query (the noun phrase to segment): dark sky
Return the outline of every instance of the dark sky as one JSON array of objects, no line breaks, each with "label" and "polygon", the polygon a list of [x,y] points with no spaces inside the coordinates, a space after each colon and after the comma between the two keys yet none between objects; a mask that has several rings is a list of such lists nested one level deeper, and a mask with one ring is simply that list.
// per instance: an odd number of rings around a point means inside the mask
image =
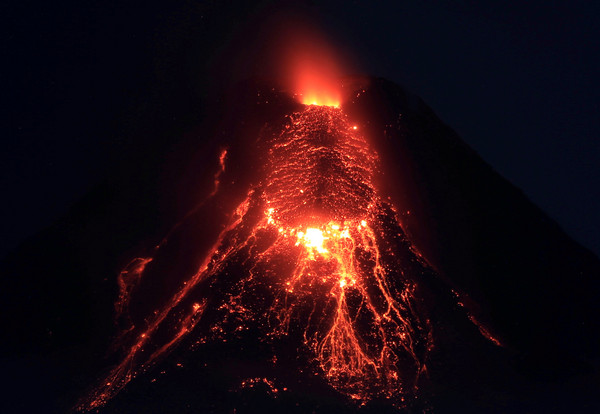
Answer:
[{"label": "dark sky", "polygon": [[[228,71],[227,62],[241,62],[234,55],[256,33],[260,38],[262,18],[286,3],[286,10],[297,10],[320,26],[345,53],[351,54],[361,72],[393,79],[424,99],[440,117],[500,173],[516,185],[578,241],[600,254],[600,151],[598,105],[600,97],[600,4],[587,1],[396,1],[392,2],[346,1],[290,2],[260,2],[256,3],[172,1],[158,2],[72,1],[53,2],[11,1],[2,7],[3,53],[3,138],[1,171],[2,255],[67,212],[70,206],[107,175],[123,146],[118,133],[147,106],[160,107],[152,98],[166,89],[185,87],[188,102],[202,102],[207,92],[246,72],[255,72],[257,61],[245,68]],[[165,100],[164,116],[176,117],[180,108]],[[171,62],[187,62],[174,69]]]}]

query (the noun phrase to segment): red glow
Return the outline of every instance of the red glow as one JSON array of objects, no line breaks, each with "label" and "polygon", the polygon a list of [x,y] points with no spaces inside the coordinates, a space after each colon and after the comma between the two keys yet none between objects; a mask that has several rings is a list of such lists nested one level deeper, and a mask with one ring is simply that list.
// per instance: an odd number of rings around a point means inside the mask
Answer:
[{"label": "red glow", "polygon": [[337,77],[335,75],[335,71],[324,62],[313,61],[310,57],[300,58],[296,69],[296,83],[294,89],[299,99],[303,104],[310,105],[319,105],[339,107],[342,100]]},{"label": "red glow", "polygon": [[284,66],[280,69],[287,79],[288,87],[301,103],[308,105],[317,105],[339,107],[343,99],[340,79],[343,74],[348,71],[348,64],[329,43],[324,35],[313,29],[306,27],[301,28],[296,27],[293,33],[283,34],[285,38],[283,50],[278,53]]},{"label": "red glow", "polygon": [[[307,353],[316,374],[321,374],[335,390],[363,404],[374,398],[386,398],[399,405],[416,390],[419,377],[426,370],[425,359],[431,346],[428,321],[415,312],[416,283],[404,275],[403,263],[398,259],[389,244],[402,237],[400,225],[391,206],[381,199],[373,183],[378,160],[365,139],[350,123],[340,108],[310,106],[288,117],[286,126],[280,133],[266,139],[269,149],[265,158],[264,184],[253,187],[246,198],[231,215],[231,222],[222,232],[196,272],[185,281],[165,306],[156,310],[145,326],[131,331],[133,336],[121,361],[101,382],[97,389],[78,408],[88,410],[100,407],[137,375],[148,370],[193,330],[208,312],[213,312],[209,332],[198,332],[199,344],[211,340],[227,340],[227,335],[244,329],[243,321],[264,320],[264,331],[258,341],[269,342],[300,332],[299,352]],[[200,284],[219,279],[242,256],[247,256],[245,268],[228,275],[239,279],[238,286],[260,285],[270,288],[273,300],[259,305],[250,292],[205,292],[199,295],[196,289]],[[135,260],[121,276],[131,274],[139,281],[152,258]],[[258,378],[243,382],[242,388],[264,383],[275,395],[278,389],[271,380]],[[126,308],[131,288],[123,282],[118,309]],[[225,152],[221,156],[221,171],[225,168]],[[233,327],[228,320],[239,320]]]}]

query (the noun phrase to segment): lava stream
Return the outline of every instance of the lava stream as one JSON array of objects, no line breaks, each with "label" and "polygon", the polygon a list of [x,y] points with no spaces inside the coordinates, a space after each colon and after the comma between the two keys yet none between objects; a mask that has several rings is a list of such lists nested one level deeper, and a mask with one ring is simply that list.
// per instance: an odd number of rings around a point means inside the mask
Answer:
[{"label": "lava stream", "polygon": [[[299,338],[311,369],[322,375],[333,388],[363,404],[374,398],[386,398],[397,404],[415,391],[431,345],[430,325],[418,308],[418,275],[414,270],[426,266],[412,252],[392,206],[381,198],[374,184],[378,159],[356,127],[352,126],[340,108],[310,105],[288,117],[282,127],[265,128],[261,141],[265,156],[261,178],[250,190],[247,197],[232,214],[229,225],[223,230],[199,268],[162,309],[158,309],[142,330],[130,326],[128,350],[122,360],[79,407],[82,411],[100,407],[137,375],[149,369],[184,337],[195,331],[201,342],[227,339],[251,323],[261,331],[260,341],[276,342],[283,338]],[[121,294],[117,308],[122,314],[128,303],[132,285],[141,280],[151,257],[133,262],[129,269],[121,274]]]}]

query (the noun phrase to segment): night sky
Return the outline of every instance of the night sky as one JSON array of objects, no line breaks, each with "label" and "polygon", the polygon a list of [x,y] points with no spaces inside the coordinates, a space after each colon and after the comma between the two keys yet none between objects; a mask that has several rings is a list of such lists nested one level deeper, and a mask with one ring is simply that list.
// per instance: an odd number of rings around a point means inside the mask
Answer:
[{"label": "night sky", "polygon": [[4,119],[1,174],[3,228],[0,249],[2,256],[26,239],[68,212],[68,208],[109,174],[114,165],[124,162],[136,149],[122,137],[129,126],[148,116],[149,111],[193,127],[207,99],[245,76],[268,73],[262,61],[249,52],[260,49],[260,40],[270,33],[260,24],[275,13],[298,14],[311,21],[329,35],[332,43],[356,62],[351,71],[385,77],[404,86],[419,96],[495,169],[517,186],[580,243],[600,255],[600,151],[598,105],[600,98],[600,7],[596,2],[537,0],[525,2],[490,1],[374,2],[367,1],[275,2],[243,3],[211,1],[120,2],[110,1],[64,2],[9,1],[2,8],[2,90]]}]

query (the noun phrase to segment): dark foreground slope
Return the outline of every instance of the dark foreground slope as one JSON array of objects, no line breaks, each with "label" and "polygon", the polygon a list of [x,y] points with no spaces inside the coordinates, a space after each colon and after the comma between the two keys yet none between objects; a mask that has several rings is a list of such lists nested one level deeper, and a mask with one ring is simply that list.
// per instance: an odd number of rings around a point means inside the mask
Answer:
[{"label": "dark foreground slope", "polygon": [[541,369],[550,375],[576,371],[582,367],[578,362],[597,355],[599,342],[596,332],[599,310],[596,301],[599,292],[600,270],[597,257],[567,236],[558,225],[525,197],[521,191],[502,178],[471,149],[420,100],[385,80],[375,80],[347,111],[354,111],[367,124],[371,135],[378,138],[379,152],[384,156],[388,173],[393,179],[386,183],[399,209],[411,213],[404,216],[404,228],[433,265],[446,277],[478,319],[490,323],[496,335],[509,347],[527,354],[531,370]]},{"label": "dark foreground slope", "polygon": [[[427,293],[423,302],[432,324],[433,348],[419,398],[408,405],[408,410],[443,412],[594,412],[598,382],[598,286],[600,263],[590,252],[576,243],[513,186],[494,172],[420,101],[397,86],[380,79],[347,81],[346,89],[356,90],[343,108],[380,153],[384,177],[379,184],[395,206],[408,241],[432,267],[422,272]],[[77,204],[66,217],[19,248],[2,263],[3,368],[9,383],[4,412],[65,411],[118,359],[106,351],[115,332],[113,304],[117,297],[116,274],[132,257],[148,254],[176,222],[180,222],[161,258],[165,272],[154,271],[155,279],[137,300],[137,317],[141,319],[174,290],[173,280],[163,274],[183,276],[191,271],[198,252],[208,249],[230,210],[243,198],[252,178],[255,139],[263,127],[299,107],[287,95],[250,81],[235,92],[234,98],[207,115],[204,123],[185,135],[182,128],[167,123],[157,130],[143,130],[152,145]],[[279,344],[290,359],[281,363],[275,375],[285,384],[295,384],[288,393],[261,380],[249,387],[239,388],[241,379],[266,377],[269,351],[251,338],[251,330],[238,342],[208,343],[190,350],[193,340],[184,341],[145,375],[140,376],[104,408],[106,412],[232,412],[288,411],[293,412],[394,412],[384,401],[358,408],[310,372],[295,372],[295,344]],[[223,146],[229,147],[228,167],[220,182],[229,192],[193,210],[212,189],[214,174],[219,170],[218,153]]]}]

